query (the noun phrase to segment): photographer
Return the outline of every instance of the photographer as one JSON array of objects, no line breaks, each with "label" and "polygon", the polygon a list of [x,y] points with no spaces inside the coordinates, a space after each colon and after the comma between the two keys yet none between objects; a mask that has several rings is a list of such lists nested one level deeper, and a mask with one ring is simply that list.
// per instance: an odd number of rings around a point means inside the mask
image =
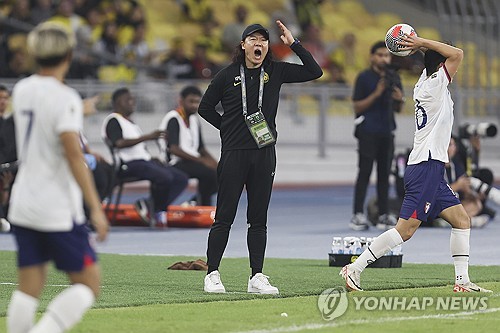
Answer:
[{"label": "photographer", "polygon": [[484,197],[482,214],[487,214],[491,219],[495,217],[496,212],[492,209],[485,205],[485,201],[489,193],[489,189],[492,186],[494,179],[491,169],[479,167],[479,162],[481,147],[481,138],[495,137],[497,133],[497,128],[494,124],[486,122],[475,124],[465,124],[459,127],[459,136],[456,141],[457,147],[457,157],[462,165],[465,167],[465,173],[472,178],[473,187],[484,192],[482,196]]},{"label": "photographer", "polygon": [[478,178],[467,175],[465,164],[463,164],[462,157],[459,153],[459,145],[456,139],[452,137],[449,144],[448,151],[449,161],[446,165],[445,179],[453,190],[458,194],[459,198],[467,213],[471,218],[471,226],[478,228],[485,226],[488,222],[496,214],[493,210],[485,206],[486,201],[489,199],[496,203],[500,203],[500,191],[492,187]]},{"label": "photographer", "polygon": [[396,218],[388,213],[388,199],[389,177],[394,150],[394,131],[396,127],[394,112],[400,112],[403,102],[403,92],[400,78],[397,72],[390,66],[391,56],[383,41],[375,43],[371,48],[370,68],[359,74],[356,80],[352,99],[355,113],[355,136],[358,140],[358,172],[354,194],[353,216],[349,225],[354,230],[365,230],[369,227],[367,218],[364,212],[364,204],[368,185],[374,162],[377,162],[377,189],[378,211],[377,227],[381,229],[388,229],[396,225]]}]

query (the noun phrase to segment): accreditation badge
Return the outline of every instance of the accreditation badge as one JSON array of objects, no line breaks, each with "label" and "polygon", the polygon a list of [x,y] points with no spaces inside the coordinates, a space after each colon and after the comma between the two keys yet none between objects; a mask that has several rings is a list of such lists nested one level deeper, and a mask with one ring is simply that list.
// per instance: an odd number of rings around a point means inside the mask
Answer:
[{"label": "accreditation badge", "polygon": [[276,141],[272,133],[269,128],[264,116],[262,112],[258,110],[258,112],[245,116],[245,121],[250,132],[256,143],[259,149],[275,142]]}]

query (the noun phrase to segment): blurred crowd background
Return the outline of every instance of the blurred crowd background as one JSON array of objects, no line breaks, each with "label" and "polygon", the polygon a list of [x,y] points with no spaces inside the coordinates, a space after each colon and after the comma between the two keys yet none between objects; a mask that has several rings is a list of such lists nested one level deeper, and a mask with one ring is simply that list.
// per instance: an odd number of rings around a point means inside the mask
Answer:
[{"label": "blurred crowd background", "polygon": [[[218,70],[229,63],[234,49],[239,43],[242,30],[250,23],[260,23],[270,29],[270,47],[276,59],[291,62],[299,61],[290,49],[282,44],[275,21],[280,18],[315,58],[326,73],[321,79],[299,87],[288,85],[283,89],[280,109],[285,110],[286,120],[280,120],[281,143],[295,145],[300,134],[302,144],[318,146],[319,156],[324,156],[325,147],[336,142],[351,145],[352,117],[352,87],[357,74],[369,65],[369,48],[375,42],[383,39],[388,28],[397,23],[405,22],[413,26],[419,35],[432,39],[449,41],[465,50],[464,62],[451,88],[454,95],[457,123],[468,121],[468,117],[486,117],[488,121],[497,121],[500,113],[500,2],[493,0],[275,0],[234,1],[214,0],[0,0],[0,81],[11,88],[17,80],[34,72],[34,64],[26,52],[27,33],[38,23],[49,20],[62,23],[75,33],[78,45],[67,81],[85,97],[100,94],[99,110],[108,112],[110,92],[120,86],[128,86],[137,98],[137,111],[144,114],[138,121],[146,128],[154,127],[162,114],[176,105],[178,90],[187,80],[204,88]],[[393,57],[392,65],[400,72],[407,97],[411,96],[413,85],[422,69],[422,55],[416,54],[409,57]],[[411,143],[413,103],[406,103],[401,114],[408,116],[408,127],[400,115],[398,122],[403,132],[398,141],[405,146]],[[102,117],[89,119],[88,134],[90,142],[100,142],[98,125]],[[209,137],[208,142],[218,143],[217,136]]]}]

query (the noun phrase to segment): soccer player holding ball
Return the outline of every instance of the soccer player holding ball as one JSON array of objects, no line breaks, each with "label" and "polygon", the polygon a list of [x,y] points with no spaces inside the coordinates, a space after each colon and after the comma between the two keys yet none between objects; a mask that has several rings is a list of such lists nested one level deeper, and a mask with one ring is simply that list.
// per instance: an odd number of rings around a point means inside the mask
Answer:
[{"label": "soccer player holding ball", "polygon": [[447,149],[450,141],[453,122],[453,103],[448,87],[463,58],[463,50],[440,42],[406,34],[400,40],[401,51],[410,50],[414,52],[421,50],[425,52],[424,60],[425,68],[415,86],[414,93],[416,125],[413,147],[404,176],[405,193],[397,226],[379,235],[354,263],[344,266],[339,274],[345,279],[348,290],[361,290],[360,276],[365,267],[395,247],[410,239],[422,222],[440,216],[451,225],[450,247],[455,267],[455,279],[454,292],[492,292],[471,282],[468,273],[470,225],[470,218],[453,191],[443,178],[445,165],[448,161]]}]

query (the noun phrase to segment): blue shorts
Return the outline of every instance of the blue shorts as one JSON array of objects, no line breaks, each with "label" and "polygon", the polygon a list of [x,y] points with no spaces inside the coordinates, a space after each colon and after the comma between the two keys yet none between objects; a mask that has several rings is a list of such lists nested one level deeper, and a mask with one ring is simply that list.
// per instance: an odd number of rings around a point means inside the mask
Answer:
[{"label": "blue shorts", "polygon": [[85,267],[93,265],[97,260],[96,254],[89,242],[89,233],[87,225],[78,225],[74,224],[73,230],[66,232],[44,232],[13,225],[13,232],[16,239],[18,250],[18,268],[42,264],[51,260],[53,260],[57,269],[67,272],[81,272]]},{"label": "blue shorts", "polygon": [[405,194],[400,212],[400,217],[404,219],[414,218],[423,221],[435,219],[444,209],[460,204],[460,202],[455,193],[447,183],[444,178],[445,171],[443,162],[432,159],[415,165],[410,165],[406,168],[404,178]]}]

